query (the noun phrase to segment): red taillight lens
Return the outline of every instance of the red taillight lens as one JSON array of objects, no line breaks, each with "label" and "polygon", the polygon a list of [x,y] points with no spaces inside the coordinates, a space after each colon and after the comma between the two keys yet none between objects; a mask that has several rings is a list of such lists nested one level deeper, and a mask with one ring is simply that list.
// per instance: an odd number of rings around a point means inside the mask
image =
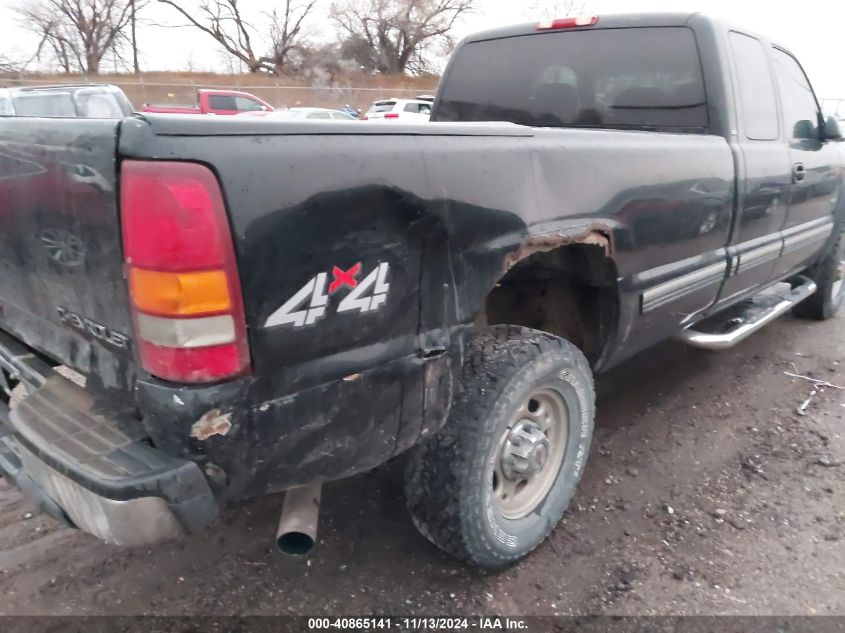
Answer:
[{"label": "red taillight lens", "polygon": [[369,119],[368,115],[364,114],[361,118],[363,120],[369,120]]},{"label": "red taillight lens", "polygon": [[224,249],[219,247],[229,230],[218,185],[214,175],[206,166],[190,163],[125,161],[122,170],[122,195],[126,261],[131,265],[153,270],[181,271],[209,269],[223,266],[225,262]]},{"label": "red taillight lens", "polygon": [[397,119],[399,118],[399,114],[397,113],[388,113],[384,115],[385,120],[386,119]]},{"label": "red taillight lens", "polygon": [[121,170],[121,205],[124,249],[141,364],[150,374],[169,381],[195,383],[218,381],[245,373],[249,368],[249,354],[241,293],[232,240],[220,187],[214,174],[205,166],[193,163],[156,161],[124,161]]},{"label": "red taillight lens", "polygon": [[589,26],[593,26],[599,22],[599,16],[579,16],[575,17],[541,21],[537,26],[537,30],[553,30]]},{"label": "red taillight lens", "polygon": [[140,344],[140,355],[145,369],[155,376],[168,381],[197,383],[236,375],[241,372],[241,360],[237,347],[231,344],[192,349],[184,349],[158,346],[142,340]]}]

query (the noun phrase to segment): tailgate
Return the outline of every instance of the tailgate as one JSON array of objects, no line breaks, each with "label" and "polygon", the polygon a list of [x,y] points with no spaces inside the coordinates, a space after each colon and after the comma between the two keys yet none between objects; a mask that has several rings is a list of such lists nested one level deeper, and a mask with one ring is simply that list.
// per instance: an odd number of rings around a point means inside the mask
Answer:
[{"label": "tailgate", "polygon": [[49,357],[84,374],[96,376],[106,387],[128,389],[132,378],[133,364],[129,338],[131,327],[127,286],[124,281],[116,184],[116,145],[120,122],[111,120],[17,118],[0,118],[0,328]]}]

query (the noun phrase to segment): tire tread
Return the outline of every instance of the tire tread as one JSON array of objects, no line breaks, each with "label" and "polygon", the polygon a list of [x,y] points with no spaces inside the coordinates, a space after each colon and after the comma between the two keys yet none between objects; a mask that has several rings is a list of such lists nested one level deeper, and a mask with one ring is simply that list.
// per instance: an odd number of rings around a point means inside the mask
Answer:
[{"label": "tire tread", "polygon": [[[481,527],[466,524],[468,513],[462,512],[461,506],[466,500],[461,498],[460,484],[466,469],[470,466],[471,442],[481,433],[485,432],[485,422],[496,402],[497,398],[512,377],[531,360],[547,354],[558,354],[585,375],[591,377],[591,370],[586,359],[579,349],[570,342],[547,333],[522,327],[501,325],[490,327],[470,341],[449,421],[438,434],[414,448],[407,463],[405,483],[406,502],[417,529],[429,540],[445,552],[461,560],[489,568],[504,567],[516,561],[487,552],[499,561],[479,560],[467,536]],[[591,378],[588,383],[591,407],[594,400],[594,387]]]}]

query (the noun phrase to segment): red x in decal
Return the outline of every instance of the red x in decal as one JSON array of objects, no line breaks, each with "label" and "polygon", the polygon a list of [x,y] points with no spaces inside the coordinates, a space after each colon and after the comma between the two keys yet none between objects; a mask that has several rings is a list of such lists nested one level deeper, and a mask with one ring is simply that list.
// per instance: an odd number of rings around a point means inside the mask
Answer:
[{"label": "red x in decal", "polygon": [[330,285],[328,291],[331,294],[335,292],[343,286],[345,285],[352,289],[353,289],[358,285],[358,281],[355,278],[361,270],[361,263],[359,262],[352,266],[352,267],[345,271],[336,266],[333,267],[332,272],[334,276],[334,279]]}]

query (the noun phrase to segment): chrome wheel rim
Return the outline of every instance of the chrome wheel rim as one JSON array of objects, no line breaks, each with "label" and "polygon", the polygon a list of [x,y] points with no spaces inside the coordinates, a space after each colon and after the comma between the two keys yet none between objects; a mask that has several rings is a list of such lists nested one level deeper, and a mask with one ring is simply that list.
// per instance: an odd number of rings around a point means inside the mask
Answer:
[{"label": "chrome wheel rim", "polygon": [[544,500],[555,481],[563,464],[569,429],[569,417],[565,401],[560,393],[550,388],[544,388],[531,393],[514,413],[498,444],[491,477],[491,483],[494,502],[500,514],[506,519],[515,520],[527,516]]}]

